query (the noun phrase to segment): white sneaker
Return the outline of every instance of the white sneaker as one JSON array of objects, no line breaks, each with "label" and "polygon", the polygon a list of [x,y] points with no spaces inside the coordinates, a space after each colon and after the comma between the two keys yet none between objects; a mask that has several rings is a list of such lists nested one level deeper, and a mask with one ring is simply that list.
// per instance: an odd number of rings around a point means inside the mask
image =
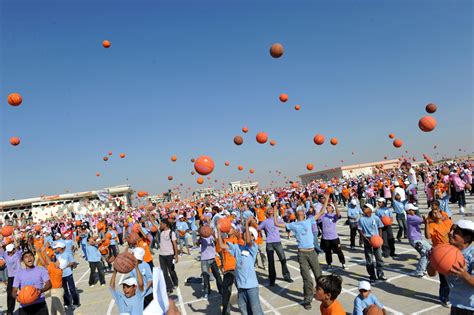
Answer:
[{"label": "white sneaker", "polygon": [[462,214],[466,213],[465,212],[464,207],[460,207],[459,209],[459,213]]}]

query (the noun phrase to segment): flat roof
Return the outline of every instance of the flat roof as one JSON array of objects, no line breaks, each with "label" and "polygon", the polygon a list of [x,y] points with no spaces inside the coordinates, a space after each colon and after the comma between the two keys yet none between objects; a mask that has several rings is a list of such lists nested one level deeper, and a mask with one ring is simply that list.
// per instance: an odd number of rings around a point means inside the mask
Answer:
[{"label": "flat roof", "polygon": [[378,165],[383,164],[381,165],[392,164],[398,164],[400,161],[397,159],[394,159],[390,160],[386,160],[382,161],[365,163],[349,165],[345,166],[340,166],[333,168],[331,168],[324,170],[313,172],[301,175],[299,175],[300,178],[317,175],[326,173],[331,172],[348,170],[352,170],[360,168],[364,168]]},{"label": "flat roof", "polygon": [[105,188],[98,190],[82,192],[71,193],[37,197],[24,199],[5,201],[0,201],[0,208],[12,207],[26,205],[43,202],[52,202],[61,200],[76,199],[97,196],[97,192],[105,191],[111,194],[133,192],[130,185],[120,185],[116,186]]}]

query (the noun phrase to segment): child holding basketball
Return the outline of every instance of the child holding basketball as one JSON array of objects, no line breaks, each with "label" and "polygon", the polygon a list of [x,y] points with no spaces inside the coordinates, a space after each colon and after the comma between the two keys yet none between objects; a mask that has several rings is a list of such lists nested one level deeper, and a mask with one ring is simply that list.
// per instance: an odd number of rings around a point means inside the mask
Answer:
[{"label": "child holding basketball", "polygon": [[382,303],[379,302],[375,295],[371,294],[371,284],[366,281],[361,281],[358,287],[359,291],[359,295],[355,297],[354,304],[353,315],[361,315],[365,314],[366,310],[372,305],[376,305],[380,309],[382,310],[383,314],[386,314],[386,311]]},{"label": "child holding basketball", "polygon": [[144,289],[143,277],[138,267],[138,260],[134,270],[137,278],[133,277],[129,277],[125,279],[120,283],[123,289],[123,293],[116,290],[115,285],[117,272],[115,269],[113,272],[110,283],[110,291],[115,301],[120,314],[125,314],[142,315],[143,311],[144,299],[146,292]]}]

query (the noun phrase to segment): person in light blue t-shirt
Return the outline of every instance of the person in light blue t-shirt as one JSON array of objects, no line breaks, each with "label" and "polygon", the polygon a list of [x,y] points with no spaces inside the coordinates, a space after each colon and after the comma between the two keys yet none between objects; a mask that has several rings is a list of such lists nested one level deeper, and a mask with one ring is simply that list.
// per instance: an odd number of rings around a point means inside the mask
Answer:
[{"label": "person in light blue t-shirt", "polygon": [[363,315],[371,305],[375,305],[382,310],[383,314],[387,314],[382,303],[380,303],[375,295],[371,294],[371,284],[366,281],[361,281],[359,284],[359,293],[354,300],[353,315]]},{"label": "person in light blue t-shirt", "polygon": [[[153,276],[152,271],[148,263],[142,262],[145,254],[145,250],[141,247],[137,247],[133,249],[133,254],[138,262],[138,268],[141,272],[144,284],[144,303],[143,308],[145,309],[150,303],[153,299],[152,284],[153,286]],[[137,273],[135,268],[130,272],[130,276],[137,279]]]},{"label": "person in light blue t-shirt", "polygon": [[220,230],[220,225],[217,221],[217,227],[218,241],[221,248],[227,250],[236,260],[235,279],[238,290],[238,303],[240,311],[243,315],[263,315],[263,310],[260,303],[259,294],[259,284],[254,266],[258,252],[258,247],[255,241],[258,237],[258,233],[256,229],[249,224],[256,223],[255,217],[249,217],[246,222],[244,237],[245,245],[233,244],[230,241],[224,244]]},{"label": "person in light blue t-shirt", "polygon": [[[364,216],[361,217],[358,222],[358,228],[360,233],[364,240],[364,251],[366,262],[366,269],[369,274],[371,282],[375,282],[377,279],[387,281],[383,271],[384,263],[382,256],[382,251],[381,247],[377,248],[373,247],[370,240],[372,236],[381,236],[383,224],[378,216],[373,213],[374,207],[370,204],[365,204],[363,208]],[[374,262],[373,256],[375,256],[375,260]]]},{"label": "person in light blue t-shirt", "polygon": [[66,250],[66,244],[61,241],[56,241],[53,246],[56,253],[56,257],[59,263],[59,267],[63,272],[62,276],[62,280],[64,292],[64,304],[66,308],[70,308],[74,309],[80,306],[79,295],[76,289],[74,278],[73,279],[72,267],[74,267],[78,264],[74,261],[74,259],[71,252]]},{"label": "person in light blue t-shirt", "polygon": [[114,299],[120,314],[141,315],[143,314],[144,307],[143,306],[144,302],[144,298],[146,293],[144,286],[142,274],[138,268],[138,261],[135,267],[135,273],[138,278],[130,277],[126,278],[120,283],[123,289],[123,293],[118,291],[115,286],[117,272],[115,269],[113,272],[110,283],[110,287],[109,289]]}]

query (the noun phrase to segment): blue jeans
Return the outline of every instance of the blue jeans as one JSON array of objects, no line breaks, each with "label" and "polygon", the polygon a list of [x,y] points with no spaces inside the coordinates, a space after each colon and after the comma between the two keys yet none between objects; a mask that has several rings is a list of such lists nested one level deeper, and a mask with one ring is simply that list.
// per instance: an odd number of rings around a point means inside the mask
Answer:
[{"label": "blue jeans", "polygon": [[74,305],[78,305],[80,304],[79,299],[79,295],[76,290],[75,281],[74,283],[73,274],[62,278],[62,283],[64,291],[64,305],[67,306]]},{"label": "blue jeans", "polygon": [[81,243],[81,247],[86,261],[87,261],[87,257],[86,246],[85,244]]},{"label": "blue jeans", "polygon": [[243,315],[263,315],[263,311],[260,303],[259,296],[259,288],[258,287],[254,288],[246,289],[238,288],[238,303],[240,311]]},{"label": "blue jeans", "polygon": [[426,270],[428,263],[428,259],[427,255],[429,251],[430,251],[432,246],[425,240],[410,240],[410,245],[417,250],[417,251],[420,255],[420,258],[416,267],[416,274],[418,275],[422,275]]}]

